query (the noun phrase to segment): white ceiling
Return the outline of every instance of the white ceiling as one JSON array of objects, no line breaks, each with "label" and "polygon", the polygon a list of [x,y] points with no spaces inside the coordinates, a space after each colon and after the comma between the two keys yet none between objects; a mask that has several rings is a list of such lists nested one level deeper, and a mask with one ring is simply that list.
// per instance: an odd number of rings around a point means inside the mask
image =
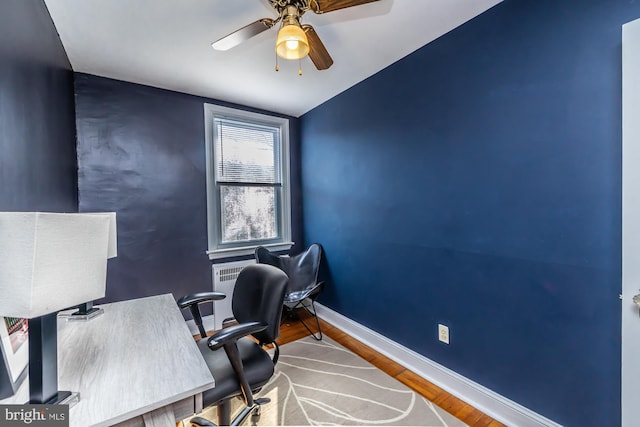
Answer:
[{"label": "white ceiling", "polygon": [[279,60],[280,71],[275,73],[275,42],[277,26],[227,51],[216,51],[210,47],[212,42],[260,18],[275,18],[276,14],[265,0],[45,0],[73,68],[77,71],[236,103],[294,116],[299,116],[393,63],[500,2],[502,0],[384,0],[320,15],[307,11],[301,22],[313,25],[334,60],[334,65],[326,71],[317,71],[308,57],[302,60],[303,76],[298,76],[298,61]]}]

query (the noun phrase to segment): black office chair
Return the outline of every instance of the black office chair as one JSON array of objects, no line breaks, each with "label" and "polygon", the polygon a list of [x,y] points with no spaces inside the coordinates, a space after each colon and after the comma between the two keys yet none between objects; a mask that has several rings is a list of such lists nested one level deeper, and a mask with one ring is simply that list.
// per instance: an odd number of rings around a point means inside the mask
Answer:
[{"label": "black office chair", "polygon": [[[203,407],[217,406],[218,421],[219,425],[238,425],[254,410],[259,410],[259,406],[269,402],[269,399],[254,399],[253,394],[266,384],[273,374],[279,353],[278,347],[275,341],[279,333],[284,297],[288,281],[287,275],[273,266],[256,264],[245,267],[239,274],[233,291],[232,310],[238,324],[222,329],[207,339],[198,304],[226,298],[224,294],[215,292],[205,292],[184,296],[176,302],[181,309],[189,308],[200,333],[201,337],[197,344],[214,378],[215,386],[203,393]],[[244,400],[245,408],[232,421],[230,415],[231,409],[230,398],[240,397]],[[193,426],[211,426],[215,424],[201,417],[196,417],[190,420]],[[262,346],[272,344],[276,347],[273,360]],[[251,340],[248,335],[253,336],[258,342]]]},{"label": "black office chair", "polygon": [[[315,242],[305,251],[295,256],[279,255],[272,253],[264,247],[257,247],[255,251],[255,258],[258,263],[272,265],[284,271],[290,277],[284,301],[286,312],[300,320],[304,326],[318,342],[322,339],[322,333],[314,303],[324,286],[324,282],[318,282],[318,275],[322,254],[322,247]],[[318,332],[314,333],[304,321],[296,312],[298,307],[302,307],[315,318]],[[310,301],[312,310],[305,303],[306,298]]]}]

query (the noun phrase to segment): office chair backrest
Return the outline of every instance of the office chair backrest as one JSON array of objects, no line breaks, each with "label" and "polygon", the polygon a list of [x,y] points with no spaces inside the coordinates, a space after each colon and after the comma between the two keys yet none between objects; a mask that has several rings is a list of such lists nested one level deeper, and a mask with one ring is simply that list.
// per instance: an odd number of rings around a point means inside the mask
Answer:
[{"label": "office chair backrest", "polygon": [[272,253],[267,249],[263,247],[258,247],[255,253],[258,263],[272,265],[282,270],[289,276],[288,293],[304,290],[310,286],[316,284],[322,252],[321,246],[314,243],[306,250],[301,253],[294,256],[280,256]]},{"label": "office chair backrest", "polygon": [[262,343],[266,344],[274,342],[279,336],[280,323],[283,307],[282,302],[287,288],[288,278],[284,272],[273,266],[261,264],[254,264],[244,268],[237,277],[232,300],[232,309],[235,319],[240,323],[255,321],[264,322],[269,325],[266,329],[253,336]]}]

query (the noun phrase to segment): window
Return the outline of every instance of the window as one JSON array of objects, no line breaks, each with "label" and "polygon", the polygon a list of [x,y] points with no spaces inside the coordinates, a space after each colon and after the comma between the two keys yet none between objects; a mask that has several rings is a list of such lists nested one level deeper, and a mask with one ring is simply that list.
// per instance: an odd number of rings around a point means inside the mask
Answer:
[{"label": "window", "polygon": [[258,245],[270,247],[274,250],[288,249],[291,245],[290,228],[289,152],[288,146],[289,123],[286,119],[213,105],[205,103],[205,122],[207,169],[207,191],[209,255],[211,259],[251,254]]}]

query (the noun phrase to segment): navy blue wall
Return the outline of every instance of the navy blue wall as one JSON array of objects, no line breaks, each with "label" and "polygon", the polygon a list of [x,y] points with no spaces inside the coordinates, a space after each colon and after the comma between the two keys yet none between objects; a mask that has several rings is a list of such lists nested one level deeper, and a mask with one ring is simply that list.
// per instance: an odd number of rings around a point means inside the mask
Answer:
[{"label": "navy blue wall", "polygon": [[[109,263],[106,302],[171,292],[177,297],[187,293],[211,289],[211,265],[206,254],[207,246],[204,103],[220,102],[175,92],[83,74],[76,74],[75,81],[78,136],[79,196],[79,211],[116,211],[118,218],[118,257]],[[293,238],[301,243],[300,167],[297,162],[292,167]],[[290,117],[292,157],[299,151],[297,119]]]},{"label": "navy blue wall", "polygon": [[13,0],[0,2],[0,211],[50,211],[77,212],[77,167],[75,147],[75,120],[73,90],[73,72],[43,0],[23,1]]},{"label": "navy blue wall", "polygon": [[[321,241],[326,251],[331,281],[320,302],[463,375],[559,423],[575,426],[620,425],[621,168],[621,25],[640,16],[640,1],[508,0],[301,117],[305,242]],[[440,343],[437,338],[437,322],[450,326],[451,345]]]}]

